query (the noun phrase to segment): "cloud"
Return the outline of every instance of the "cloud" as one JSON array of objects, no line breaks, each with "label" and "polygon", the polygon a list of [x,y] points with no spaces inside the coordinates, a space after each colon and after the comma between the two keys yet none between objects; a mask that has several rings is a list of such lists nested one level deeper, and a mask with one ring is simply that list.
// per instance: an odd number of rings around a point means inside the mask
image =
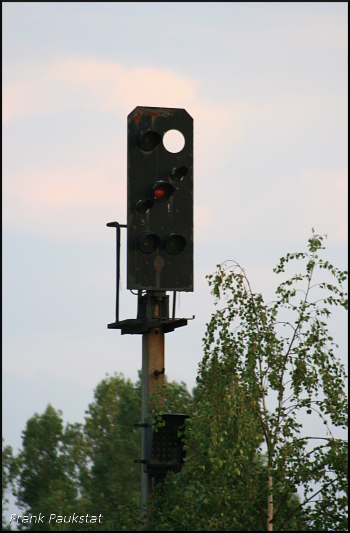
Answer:
[{"label": "cloud", "polygon": [[3,125],[7,125],[14,121],[41,114],[58,113],[62,111],[85,108],[90,111],[95,110],[106,112],[116,112],[124,117],[138,105],[154,107],[177,107],[186,108],[195,119],[196,130],[202,135],[201,144],[205,150],[224,145],[222,132],[229,127],[231,135],[226,139],[229,145],[245,136],[253,121],[265,121],[268,116],[280,115],[281,108],[290,109],[290,116],[295,119],[294,106],[286,106],[286,102],[275,102],[267,107],[242,99],[233,98],[224,104],[211,101],[204,101],[200,96],[200,91],[195,80],[177,74],[171,71],[152,68],[141,68],[127,69],[115,63],[93,59],[67,58],[55,62],[52,66],[38,68],[22,72],[21,79],[14,81],[4,81],[3,92]]},{"label": "cloud", "polygon": [[[251,218],[266,221],[266,229],[276,225],[274,221],[290,212],[290,226],[298,229],[327,223],[326,231],[332,231],[342,241],[346,234],[346,169],[324,172],[320,169],[308,170],[294,158],[293,178],[282,181],[271,178],[264,202],[254,189],[248,195],[246,179],[255,187],[254,178],[244,173],[245,157],[265,166],[271,162],[264,159],[266,154],[278,154],[280,147],[284,150],[293,145],[295,152],[308,141],[312,132],[336,127],[342,102],[336,95],[292,92],[273,99],[239,99],[229,94],[224,102],[205,100],[195,79],[179,75],[171,71],[147,67],[127,69],[113,62],[70,57],[60,60],[49,66],[19,72],[16,80],[5,76],[3,95],[3,124],[19,128],[19,121],[29,119],[25,127],[30,129],[30,119],[36,115],[47,115],[45,134],[50,127],[50,117],[83,109],[88,118],[93,111],[116,114],[126,130],[126,116],[137,105],[185,108],[194,117],[195,203],[196,235],[200,237],[214,230],[219,221],[232,217],[250,231]],[[107,143],[95,148],[88,158],[80,135],[72,138],[71,152],[62,150],[60,161],[49,156],[43,159],[37,129],[24,164],[19,169],[13,155],[7,156],[4,172],[4,204],[3,218],[5,226],[25,231],[22,220],[26,220],[27,231],[51,232],[64,238],[64,232],[76,226],[76,218],[91,219],[88,213],[102,213],[104,209],[108,220],[113,213],[119,213],[116,219],[122,222],[126,217],[126,157],[125,142],[112,147],[110,135]],[[221,189],[225,184],[235,211],[222,212]],[[232,164],[237,160],[241,166],[238,170],[244,177],[233,176]],[[94,135],[95,123],[93,117],[90,123],[90,136]],[[20,143],[11,149],[22,153]],[[213,191],[213,184],[219,184],[220,188]],[[82,128],[78,120],[74,128]],[[299,210],[299,216],[295,218],[295,209]],[[274,166],[284,164],[275,160]]]},{"label": "cloud", "polygon": [[[215,160],[247,132],[247,116],[252,118],[253,113],[247,102],[235,101],[230,107],[201,101],[196,98],[196,81],[178,75],[170,71],[148,68],[126,69],[114,63],[89,59],[68,58],[48,67],[20,73],[22,79],[4,83],[3,124],[19,128],[19,121],[45,115],[47,125],[44,130],[37,130],[32,140],[32,149],[23,153],[18,145],[12,149],[21,154],[20,158],[7,157],[3,190],[5,198],[3,216],[5,227],[37,232],[63,235],[67,229],[68,219],[78,212],[83,219],[91,209],[110,209],[125,215],[126,205],[126,155],[125,144],[111,147],[110,143],[96,149],[87,157],[82,140],[78,137],[73,138],[73,159],[65,146],[58,163],[56,157],[42,157],[43,150],[47,143],[39,136],[50,132],[50,114],[58,116],[64,111],[75,111],[85,107],[88,113],[95,111],[117,113],[126,124],[126,116],[137,105],[186,108],[195,120],[195,156],[197,161],[202,161],[207,153],[215,154],[213,165],[215,171]],[[196,207],[197,228],[214,224],[209,210]],[[222,133],[233,119],[235,126],[224,143]],[[199,170],[203,178],[210,170],[210,163],[206,163],[205,174]],[[59,130],[64,137],[66,132]]]},{"label": "cloud", "polygon": [[3,204],[3,221],[5,229],[15,231],[22,234],[39,234],[62,240],[81,238],[92,238],[100,233],[108,221],[118,219],[122,224],[126,215],[126,179],[120,175],[118,180],[116,169],[115,155],[104,154],[97,155],[93,164],[80,160],[75,165],[63,162],[59,165],[33,166],[28,168],[20,175],[14,175],[8,174],[3,186],[3,192],[5,200]]},{"label": "cloud", "polygon": [[195,82],[172,72],[151,68],[142,68],[126,69],[114,63],[92,59],[69,58],[57,61],[51,66],[32,71],[28,78],[4,84],[3,93],[3,124],[10,124],[13,120],[27,117],[32,115],[58,111],[82,106],[108,112],[115,111],[127,114],[131,112],[136,105],[164,107],[177,107],[194,98],[195,90]]},{"label": "cloud", "polygon": [[[71,57],[59,60],[49,66],[34,67],[16,74],[20,79],[12,80],[5,72],[3,86],[3,125],[9,125],[15,120],[25,119],[32,116],[81,109],[115,113],[125,118],[137,105],[155,107],[185,107],[195,120],[195,142],[199,141],[204,150],[227,149],[244,138],[252,132],[252,128],[257,126],[265,128],[277,123],[279,131],[302,124],[313,124],[320,111],[328,108],[330,95],[294,91],[269,101],[269,99],[238,98],[234,95],[227,97],[225,103],[218,103],[218,100],[204,100],[201,96],[202,89],[194,78],[185,77],[171,71],[147,67],[128,69],[114,63],[95,59]],[[335,99],[342,95],[331,95]],[[335,108],[329,110],[334,114]]]},{"label": "cloud", "polygon": [[[85,108],[90,112],[94,110],[115,113],[125,118],[137,105],[153,107],[175,107],[186,108],[195,120],[195,142],[205,152],[225,149],[245,136],[252,121],[257,115],[257,110],[248,101],[236,99],[228,105],[224,105],[200,99],[195,80],[178,75],[174,72],[152,68],[142,68],[126,69],[115,63],[91,59],[68,58],[56,62],[54,65],[23,73],[23,79],[4,83],[3,92],[3,126],[9,125],[13,122],[35,116]],[[222,133],[231,124],[229,137],[223,137]]]}]

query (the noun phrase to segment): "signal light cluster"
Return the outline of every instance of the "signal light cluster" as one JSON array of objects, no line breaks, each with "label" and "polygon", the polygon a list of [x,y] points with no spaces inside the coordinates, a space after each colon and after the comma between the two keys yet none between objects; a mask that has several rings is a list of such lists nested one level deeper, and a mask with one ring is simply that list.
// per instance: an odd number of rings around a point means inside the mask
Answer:
[{"label": "signal light cluster", "polygon": [[[169,233],[162,241],[159,236],[149,231],[145,231],[137,236],[137,247],[139,251],[145,254],[153,254],[157,249],[161,248],[171,255],[177,255],[181,253],[186,246],[186,239],[180,234],[173,232]],[[162,203],[167,202],[170,198],[178,189],[168,182],[160,180],[153,183],[148,198],[140,200],[136,203],[136,210],[138,214],[143,215],[149,212],[154,206],[156,202]],[[145,129],[140,132],[137,137],[137,144],[142,151],[150,152],[157,148],[161,141],[161,136],[156,132],[149,129]],[[175,167],[170,170],[169,177],[172,181],[179,183],[188,173],[188,168],[183,166],[177,168]]]},{"label": "signal light cluster", "polygon": [[152,186],[150,193],[150,197],[146,199],[138,201],[136,205],[136,210],[139,214],[143,214],[147,213],[149,209],[153,207],[155,201],[158,202],[166,202],[172,195],[176,190],[171,184],[163,181],[156,181]]},{"label": "signal light cluster", "polygon": [[176,255],[182,252],[186,245],[186,239],[179,234],[175,233],[171,233],[166,236],[162,241],[157,235],[149,231],[145,231],[138,236],[137,241],[137,246],[140,251],[145,254],[150,254],[154,253],[157,249],[161,247],[168,253],[172,255]]}]

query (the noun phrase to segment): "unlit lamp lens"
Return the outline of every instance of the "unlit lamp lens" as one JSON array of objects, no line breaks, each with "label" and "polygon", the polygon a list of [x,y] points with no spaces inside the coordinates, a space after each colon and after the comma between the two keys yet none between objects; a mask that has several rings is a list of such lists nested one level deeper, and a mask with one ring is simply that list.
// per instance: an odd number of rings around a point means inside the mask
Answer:
[{"label": "unlit lamp lens", "polygon": [[144,130],[143,130],[138,134],[137,139],[137,143],[140,148],[145,151],[151,151],[155,149],[161,141],[162,140],[160,135],[156,132],[148,129]]},{"label": "unlit lamp lens", "polygon": [[137,239],[137,247],[142,253],[146,254],[150,254],[155,252],[159,247],[160,242],[160,238],[155,234],[151,232],[147,231],[140,234]]},{"label": "unlit lamp lens", "polygon": [[180,167],[176,168],[173,168],[170,173],[171,177],[172,180],[178,182],[182,180],[184,176],[186,176],[188,173],[188,168],[186,167]]},{"label": "unlit lamp lens", "polygon": [[140,200],[136,205],[136,210],[139,214],[143,214],[147,213],[150,208],[154,205],[154,201],[151,199],[147,199],[145,200]]},{"label": "unlit lamp lens", "polygon": [[177,255],[181,253],[184,249],[186,245],[186,240],[182,235],[175,233],[170,233],[165,239],[164,243],[164,247],[167,252],[172,255]]}]

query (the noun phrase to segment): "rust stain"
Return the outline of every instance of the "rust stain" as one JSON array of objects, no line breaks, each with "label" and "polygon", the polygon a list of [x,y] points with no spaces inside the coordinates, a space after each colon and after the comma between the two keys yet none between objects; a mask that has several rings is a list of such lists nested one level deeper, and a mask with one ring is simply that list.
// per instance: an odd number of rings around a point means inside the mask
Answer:
[{"label": "rust stain", "polygon": [[160,271],[164,266],[165,262],[163,258],[159,256],[157,256],[154,261],[154,267],[156,271]]},{"label": "rust stain", "polygon": [[161,114],[158,112],[154,112],[144,109],[142,109],[142,112],[138,111],[136,115],[133,117],[131,118],[137,122],[138,122],[141,120],[142,116],[142,114],[146,114],[151,116],[153,117],[157,117]]},{"label": "rust stain", "polygon": [[142,109],[142,112],[149,115],[153,117],[157,117],[161,114],[158,112],[154,112],[144,109]]},{"label": "rust stain", "polygon": [[141,120],[142,116],[143,115],[139,112],[133,117],[131,118],[137,122],[139,122]]}]

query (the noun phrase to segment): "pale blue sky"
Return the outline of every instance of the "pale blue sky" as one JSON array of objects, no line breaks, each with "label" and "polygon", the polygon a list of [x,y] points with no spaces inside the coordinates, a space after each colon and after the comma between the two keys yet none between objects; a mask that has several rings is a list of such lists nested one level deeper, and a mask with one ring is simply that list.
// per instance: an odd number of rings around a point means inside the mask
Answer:
[{"label": "pale blue sky", "polygon": [[[214,306],[204,277],[225,259],[234,259],[244,266],[254,289],[271,298],[275,284],[272,269],[280,257],[289,251],[304,251],[313,226],[318,233],[328,233],[329,259],[342,269],[347,268],[347,3],[286,3],[3,3],[3,436],[16,450],[26,421],[36,411],[41,413],[49,402],[63,410],[65,420],[81,422],[96,385],[107,373],[121,372],[135,380],[141,365],[141,338],[107,330],[107,323],[114,321],[115,283],[115,233],[105,225],[110,221],[126,222],[126,116],[136,105],[185,108],[194,120],[195,269],[193,294],[181,294],[176,316],[197,316],[188,326],[166,336],[165,370],[170,380],[185,381],[192,389],[202,352],[202,337]],[[124,247],[120,318],[136,318],[136,299],[126,289]],[[346,318],[338,314],[331,327],[340,345],[339,356],[346,360]]]}]

